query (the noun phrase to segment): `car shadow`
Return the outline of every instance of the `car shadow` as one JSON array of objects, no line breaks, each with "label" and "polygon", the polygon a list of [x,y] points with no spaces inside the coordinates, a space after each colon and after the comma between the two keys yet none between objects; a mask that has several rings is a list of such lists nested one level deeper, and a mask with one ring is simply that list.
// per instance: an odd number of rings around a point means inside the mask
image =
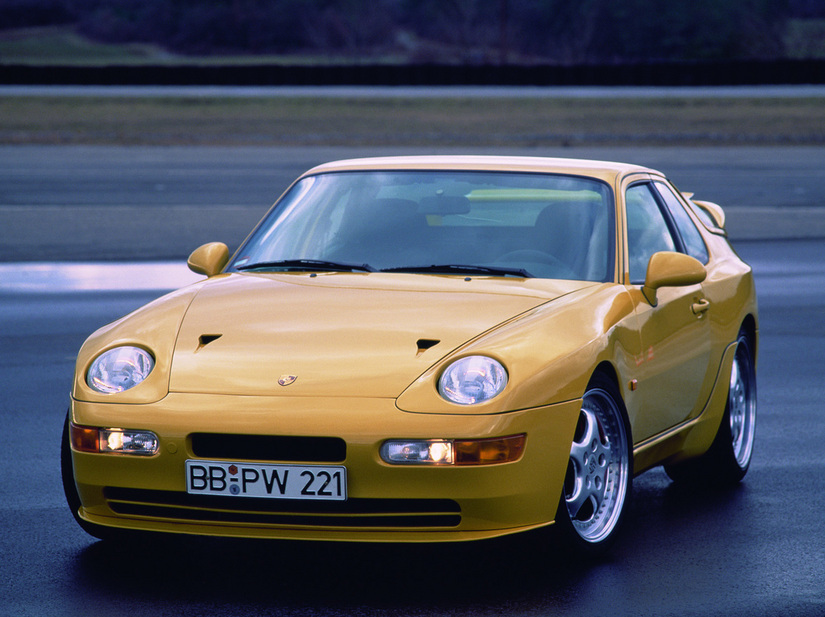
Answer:
[{"label": "car shadow", "polygon": [[[744,487],[722,490],[699,490],[670,483],[660,470],[637,478],[633,493],[633,505],[618,543],[608,554],[592,562],[575,561],[543,533],[526,533],[492,540],[464,543],[418,544],[370,544],[270,541],[162,536],[142,537],[138,543],[95,542],[76,554],[73,569],[74,587],[82,591],[84,602],[102,603],[114,598],[123,605],[185,607],[189,614],[227,615],[296,614],[331,615],[398,615],[539,613],[543,614],[567,613],[584,602],[593,602],[618,580],[633,587],[658,578],[662,569],[680,570],[687,546],[707,542],[707,520],[738,522],[731,512],[739,510],[748,490]],[[623,600],[632,603],[632,596],[621,592]]]},{"label": "car shadow", "polygon": [[381,608],[384,615],[392,613],[391,607],[404,607],[404,614],[430,614],[484,606],[485,610],[512,605],[514,598],[532,605],[564,605],[568,592],[586,572],[586,565],[567,562],[551,550],[538,550],[532,534],[519,537],[460,544],[364,544],[236,540],[201,538],[155,538],[128,545],[106,542],[95,542],[77,555],[75,577],[78,587],[101,597],[118,596],[120,602],[144,604],[148,596],[162,603],[211,606],[210,615],[225,614],[214,607],[233,606],[236,611],[244,607],[251,614],[259,614],[264,607],[279,607],[279,613],[360,614]]}]

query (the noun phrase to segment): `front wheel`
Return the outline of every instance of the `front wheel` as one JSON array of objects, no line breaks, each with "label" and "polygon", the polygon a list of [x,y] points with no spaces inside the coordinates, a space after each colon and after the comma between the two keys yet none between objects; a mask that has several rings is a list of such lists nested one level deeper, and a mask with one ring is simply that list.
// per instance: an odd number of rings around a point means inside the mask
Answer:
[{"label": "front wheel", "polygon": [[70,437],[70,419],[68,413],[63,429],[61,445],[61,475],[65,498],[68,506],[75,520],[84,531],[93,537],[104,540],[125,537],[124,533],[105,527],[91,523],[81,518],[79,512],[81,502],[75,483],[71,452]]},{"label": "front wheel", "polygon": [[614,381],[598,373],[592,379],[583,397],[581,412],[571,448],[567,472],[555,524],[562,541],[583,557],[602,553],[613,541],[622,522],[629,503],[632,483],[632,462],[630,434],[623,402]]},{"label": "front wheel", "polygon": [[706,453],[698,458],[664,468],[673,481],[681,482],[702,483],[710,485],[726,485],[738,483],[745,475],[751,462],[755,437],[756,415],[756,378],[754,358],[749,338],[745,332],[740,332],[731,371],[728,397],[723,418],[712,445]]}]

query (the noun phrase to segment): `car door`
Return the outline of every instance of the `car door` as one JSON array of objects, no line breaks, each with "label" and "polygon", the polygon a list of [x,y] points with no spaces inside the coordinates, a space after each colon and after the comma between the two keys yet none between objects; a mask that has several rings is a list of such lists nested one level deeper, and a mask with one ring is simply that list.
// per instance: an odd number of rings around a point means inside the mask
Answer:
[{"label": "car door", "polygon": [[701,284],[678,287],[662,287],[657,291],[657,306],[652,306],[641,292],[650,256],[659,251],[685,252],[685,245],[663,200],[652,182],[637,182],[628,186],[624,193],[629,285],[635,304],[636,317],[641,341],[641,352],[635,359],[636,367],[634,388],[634,440],[638,443],[676,426],[701,412],[714,377],[710,367],[711,345],[711,328],[706,313],[706,298]]},{"label": "car door", "polygon": [[688,212],[688,208],[677,195],[677,191],[669,184],[663,181],[655,181],[653,185],[664,204],[674,223],[685,252],[698,260],[706,266],[707,278],[701,284],[706,302],[703,306],[713,332],[711,336],[711,353],[709,365],[709,377],[702,392],[709,396],[713,379],[720,364],[725,350],[731,340],[719,335],[719,330],[730,326],[725,319],[726,312],[723,306],[735,296],[736,285],[741,274],[738,268],[730,269],[730,263],[712,258],[696,223]]}]

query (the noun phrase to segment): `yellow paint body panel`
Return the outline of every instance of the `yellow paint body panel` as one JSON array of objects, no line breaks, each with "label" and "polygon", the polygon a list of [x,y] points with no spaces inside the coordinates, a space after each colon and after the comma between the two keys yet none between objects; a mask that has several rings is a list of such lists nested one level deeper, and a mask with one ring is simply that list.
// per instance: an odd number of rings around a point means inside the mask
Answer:
[{"label": "yellow paint body panel", "polygon": [[[305,175],[358,170],[405,169],[516,171],[576,175],[605,182],[615,193],[615,280],[603,283],[509,277],[384,273],[306,273],[262,272],[220,274],[158,300],[91,335],[78,354],[70,415],[76,425],[153,431],[160,440],[160,452],[149,457],[71,452],[83,520],[106,527],[242,537],[409,542],[456,541],[498,536],[552,524],[556,514],[583,394],[594,372],[601,369],[614,378],[623,400],[634,445],[635,471],[700,455],[710,446],[724,413],[735,340],[744,323],[758,333],[756,297],[750,268],[736,257],[725,238],[696,223],[708,250],[707,279],[698,285],[658,288],[655,308],[629,279],[624,192],[633,182],[665,179],[655,171],[622,164],[515,157],[412,157],[338,162],[317,167]],[[411,508],[387,514],[379,524],[371,513],[290,505],[285,511],[270,498],[259,508],[243,505],[239,522],[213,504],[186,501],[185,460],[198,458],[191,448],[193,433],[339,438],[345,442],[348,495],[353,504],[398,500]],[[391,465],[381,460],[378,450],[386,439],[481,439],[526,434],[524,455],[515,462],[467,467]],[[505,365],[509,380],[504,392],[486,402],[466,407],[446,401],[437,391],[437,379],[451,362],[466,355],[488,355]],[[84,381],[91,362],[102,352],[124,344],[149,349],[157,364],[146,382],[114,396],[95,392]],[[690,308],[707,300],[711,307],[697,315]],[[288,386],[277,383],[282,376],[291,376]]]}]

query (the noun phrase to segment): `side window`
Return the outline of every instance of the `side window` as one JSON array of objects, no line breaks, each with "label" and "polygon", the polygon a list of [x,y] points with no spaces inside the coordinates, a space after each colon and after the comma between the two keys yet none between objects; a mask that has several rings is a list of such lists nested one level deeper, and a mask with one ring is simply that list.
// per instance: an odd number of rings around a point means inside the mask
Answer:
[{"label": "side window", "polygon": [[648,184],[639,184],[629,188],[626,193],[626,205],[630,279],[632,284],[643,284],[650,256],[660,251],[675,251],[676,247],[667,223]]},{"label": "side window", "polygon": [[668,186],[662,183],[657,182],[655,185],[673,218],[684,245],[687,253],[704,264],[708,264],[709,256],[704,240],[684,207]]}]

